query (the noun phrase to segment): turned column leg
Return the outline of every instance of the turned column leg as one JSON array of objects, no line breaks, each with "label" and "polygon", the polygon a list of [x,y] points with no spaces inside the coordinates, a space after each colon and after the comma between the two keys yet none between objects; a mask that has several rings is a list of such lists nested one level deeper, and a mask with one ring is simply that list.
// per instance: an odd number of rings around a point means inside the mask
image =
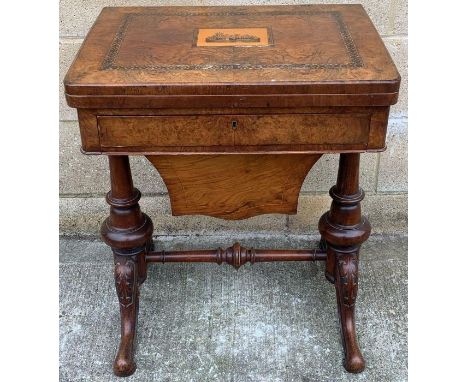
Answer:
[{"label": "turned column leg", "polygon": [[358,373],[365,369],[365,362],[358,345],[355,329],[355,316],[354,311],[358,288],[358,265],[360,245],[370,236],[370,225],[366,218],[362,217],[360,203],[364,197],[364,192],[359,187],[359,154],[352,154],[341,154],[340,159],[337,184],[331,188],[330,193],[333,200],[330,210],[321,217],[319,224],[319,228],[322,238],[326,243],[327,249],[326,278],[335,285],[342,338],[345,355],[344,366],[348,372]]},{"label": "turned column leg", "polygon": [[145,256],[152,243],[153,225],[150,218],[141,212],[138,202],[141,194],[133,185],[128,156],[109,156],[111,189],[106,198],[110,206],[110,215],[101,226],[101,235],[104,241],[111,247],[114,254],[114,267],[115,284],[120,307],[121,323],[121,336],[120,345],[113,365],[114,373],[118,376],[129,376],[136,370],[136,364],[134,360],[134,352],[139,300],[139,287],[146,278],[146,265]]}]

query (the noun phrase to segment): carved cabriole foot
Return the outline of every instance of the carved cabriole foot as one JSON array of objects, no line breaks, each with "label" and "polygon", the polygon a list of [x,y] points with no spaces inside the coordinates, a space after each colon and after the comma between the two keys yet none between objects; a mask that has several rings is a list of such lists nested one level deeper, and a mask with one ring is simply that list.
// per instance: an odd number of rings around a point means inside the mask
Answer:
[{"label": "carved cabriole foot", "polygon": [[344,365],[346,370],[353,373],[359,373],[365,369],[365,362],[358,345],[355,329],[355,317],[354,310],[358,287],[358,261],[359,247],[369,236],[371,228],[366,218],[361,217],[361,210],[360,203],[364,197],[364,193],[359,187],[359,154],[341,154],[337,183],[329,192],[333,200],[330,210],[322,216],[319,222],[319,231],[327,246],[326,278],[335,285],[342,338],[345,355]]},{"label": "carved cabriole foot", "polygon": [[358,288],[358,247],[341,248],[340,249],[331,247],[330,250],[334,252],[336,260],[335,267],[335,286],[337,299],[338,311],[341,327],[341,336],[345,354],[344,365],[345,369],[349,372],[356,373],[362,372],[365,367],[365,361],[361,353],[357,340],[355,326],[355,305]]},{"label": "carved cabriole foot", "polygon": [[115,266],[114,270],[115,284],[120,306],[121,324],[121,342],[114,363],[114,373],[118,376],[129,376],[135,371],[136,365],[134,358],[134,352],[138,311],[139,295],[139,286],[146,280],[146,255],[152,246],[152,239],[153,225],[150,218],[141,212],[138,202],[141,195],[139,191],[133,187],[128,156],[109,156],[110,165],[111,189],[106,198],[110,206],[110,214],[101,227],[101,237],[113,249]]},{"label": "carved cabriole foot", "polygon": [[115,359],[113,368],[116,375],[121,376],[127,376],[133,374],[136,369],[136,364],[134,360],[134,351],[137,322],[138,317],[139,291],[139,284],[137,268],[138,264],[137,256],[119,256],[114,251],[114,260],[115,266],[114,271],[115,281],[115,285],[119,301],[121,320],[121,338],[119,348]]}]

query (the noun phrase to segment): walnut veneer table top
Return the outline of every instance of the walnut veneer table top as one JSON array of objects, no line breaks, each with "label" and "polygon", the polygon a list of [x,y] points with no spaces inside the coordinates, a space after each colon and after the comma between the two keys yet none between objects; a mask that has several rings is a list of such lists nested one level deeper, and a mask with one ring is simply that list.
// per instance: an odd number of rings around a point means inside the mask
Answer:
[{"label": "walnut veneer table top", "polygon": [[[393,104],[396,100],[400,77],[378,33],[361,5],[303,5],[299,6],[218,7],[138,7],[104,8],[90,31],[65,79],[65,88],[68,100],[72,106],[86,105],[82,97],[101,95],[113,96],[246,94],[322,94],[321,104],[347,105]],[[368,94],[352,102],[345,97],[335,100],[330,97],[337,94]],[[216,33],[227,40],[216,42]],[[213,37],[215,41],[207,42],[206,38]]]}]

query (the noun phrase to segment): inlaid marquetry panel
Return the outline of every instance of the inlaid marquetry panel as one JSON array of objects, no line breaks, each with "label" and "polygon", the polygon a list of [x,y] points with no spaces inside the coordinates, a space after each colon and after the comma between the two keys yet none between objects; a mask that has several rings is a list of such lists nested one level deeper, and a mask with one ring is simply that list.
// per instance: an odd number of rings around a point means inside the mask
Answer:
[{"label": "inlaid marquetry panel", "polygon": [[254,27],[256,28],[200,28],[195,30],[194,35],[194,46],[200,47],[204,46],[209,47],[260,47],[273,45],[273,37],[271,28],[262,27],[262,28]]},{"label": "inlaid marquetry panel", "polygon": [[[321,11],[305,9],[292,11],[263,11],[252,15],[232,10],[227,12],[213,11],[203,13],[150,11],[130,13],[124,16],[109,50],[102,63],[102,69],[137,70],[211,70],[261,68],[300,68],[304,69],[319,68],[350,68],[363,66],[363,62],[339,11]],[[271,49],[265,50],[239,49],[246,46],[259,47],[269,45]],[[226,45],[239,48],[234,50],[218,49]],[[274,45],[272,28],[276,31]],[[141,36],[141,30],[145,30],[145,37]],[[296,51],[300,43],[301,51]],[[267,29],[264,25],[273,26]],[[194,30],[194,26],[202,26]]]}]

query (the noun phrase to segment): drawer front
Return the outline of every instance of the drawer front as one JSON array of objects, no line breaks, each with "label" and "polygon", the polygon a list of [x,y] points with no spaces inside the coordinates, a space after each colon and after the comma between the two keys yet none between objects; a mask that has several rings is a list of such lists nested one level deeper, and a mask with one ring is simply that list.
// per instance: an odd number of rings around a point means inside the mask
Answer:
[{"label": "drawer front", "polygon": [[219,146],[232,145],[233,139],[233,133],[229,127],[224,116],[142,116],[120,117],[100,116],[98,120],[102,148],[117,147],[139,147],[144,148],[148,147],[209,146]]},{"label": "drawer front", "polygon": [[228,148],[232,151],[245,151],[247,147],[263,146],[286,149],[303,147],[308,149],[316,147],[318,149],[338,146],[349,147],[353,149],[365,149],[368,141],[370,118],[368,114],[277,114],[273,115],[223,115],[189,116],[98,116],[98,123],[101,148],[106,151],[205,151],[212,152]]},{"label": "drawer front", "polygon": [[239,133],[235,135],[235,144],[240,146],[249,145],[253,142],[257,145],[296,145],[363,144],[367,143],[369,127],[369,115],[363,115],[306,114],[291,114],[287,115],[279,115],[245,116],[239,117]]}]

